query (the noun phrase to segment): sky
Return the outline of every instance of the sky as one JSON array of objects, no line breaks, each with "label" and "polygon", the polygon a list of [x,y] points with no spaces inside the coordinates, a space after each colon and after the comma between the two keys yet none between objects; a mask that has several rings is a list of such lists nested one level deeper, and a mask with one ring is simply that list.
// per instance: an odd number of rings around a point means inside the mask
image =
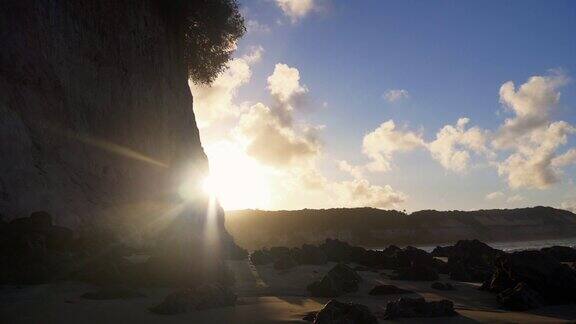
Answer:
[{"label": "sky", "polygon": [[460,210],[507,208],[542,205],[576,210],[576,1],[404,1],[268,0],[239,0],[248,32],[236,45],[235,57],[211,86],[190,83],[202,143],[210,162],[211,175],[204,186],[217,195],[224,209],[291,209],[347,207],[371,207],[412,211],[425,209]]}]

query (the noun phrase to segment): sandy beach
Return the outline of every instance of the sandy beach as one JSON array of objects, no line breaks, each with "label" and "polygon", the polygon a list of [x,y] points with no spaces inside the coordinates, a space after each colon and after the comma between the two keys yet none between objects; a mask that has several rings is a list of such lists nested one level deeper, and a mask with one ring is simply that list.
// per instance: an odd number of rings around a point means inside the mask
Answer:
[{"label": "sandy beach", "polygon": [[[184,323],[307,323],[301,318],[309,312],[319,310],[329,299],[308,297],[307,284],[318,279],[332,267],[334,263],[321,266],[302,265],[290,270],[277,271],[270,265],[253,267],[248,261],[230,261],[229,266],[236,276],[237,306],[219,308],[176,315],[157,315],[147,309],[159,303],[169,293],[170,289],[139,289],[146,297],[121,300],[88,300],[80,297],[84,292],[95,291],[97,287],[78,282],[63,282],[34,286],[2,286],[0,297],[0,322],[5,323]],[[423,297],[427,300],[450,299],[454,304],[459,316],[431,319],[403,319],[395,321],[379,321],[383,323],[566,323],[576,321],[576,305],[546,307],[528,312],[511,312],[500,309],[493,294],[477,290],[478,284],[451,281],[445,276],[441,276],[442,281],[451,282],[457,289],[453,291],[438,291],[430,288],[430,282],[398,281],[388,279],[379,273],[369,272],[358,272],[364,279],[358,292],[336,298],[341,301],[351,301],[369,306],[373,312],[383,311],[387,302],[396,299],[401,295],[371,296],[367,292],[377,284],[392,284],[416,293],[403,295],[407,297]]]}]

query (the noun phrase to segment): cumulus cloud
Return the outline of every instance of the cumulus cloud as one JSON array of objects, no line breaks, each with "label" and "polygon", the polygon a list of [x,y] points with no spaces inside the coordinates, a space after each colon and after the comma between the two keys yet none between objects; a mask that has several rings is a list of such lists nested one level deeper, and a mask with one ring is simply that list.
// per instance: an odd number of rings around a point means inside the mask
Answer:
[{"label": "cumulus cloud", "polygon": [[492,200],[490,201],[496,200],[500,200],[505,197],[505,194],[500,191],[495,191],[497,192],[493,192],[486,195],[486,200]]},{"label": "cumulus cloud", "polygon": [[268,88],[272,96],[282,103],[289,103],[298,97],[308,92],[307,86],[300,84],[300,75],[299,70],[282,63],[275,64],[274,72],[267,78]]},{"label": "cumulus cloud", "polygon": [[239,112],[239,107],[233,101],[238,89],[249,81],[252,75],[251,66],[260,60],[263,52],[262,47],[254,47],[245,55],[239,58],[235,58],[229,62],[226,69],[215,79],[211,85],[196,84],[189,80],[189,84],[194,100],[194,110],[197,122],[199,128],[204,128],[210,126],[213,122],[224,118],[238,116]]},{"label": "cumulus cloud", "polygon": [[316,129],[311,127],[304,127],[298,132],[294,127],[286,126],[276,114],[268,107],[261,103],[257,103],[251,107],[241,115],[237,130],[238,134],[247,141],[246,152],[253,157],[264,163],[274,166],[281,167],[305,162],[317,156],[320,150],[320,146],[317,134]]},{"label": "cumulus cloud", "polygon": [[552,166],[557,168],[564,167],[569,165],[576,164],[576,149],[572,148],[563,154],[555,157],[552,161]]},{"label": "cumulus cloud", "polygon": [[452,171],[460,173],[464,172],[468,169],[470,161],[470,151],[479,154],[491,154],[486,145],[487,135],[485,131],[477,127],[472,127],[466,130],[466,126],[469,122],[469,118],[460,118],[455,125],[445,125],[436,135],[436,139],[429,143],[428,147],[433,158],[438,161],[445,168]]},{"label": "cumulus cloud", "polygon": [[248,20],[246,23],[246,29],[247,33],[269,33],[271,30],[269,26],[261,23],[259,21],[255,20]]},{"label": "cumulus cloud", "polygon": [[371,161],[367,166],[370,171],[387,171],[391,169],[391,161],[395,152],[407,152],[415,149],[419,147],[424,147],[425,145],[421,135],[410,131],[397,129],[393,120],[388,120],[373,131],[365,135],[363,139],[362,146],[363,153],[370,157]]},{"label": "cumulus cloud", "polygon": [[290,20],[294,23],[308,14],[314,9],[315,5],[314,0],[276,0],[276,3],[280,8],[285,15],[290,18]]},{"label": "cumulus cloud", "polygon": [[336,182],[332,184],[332,189],[344,204],[344,206],[351,207],[362,207],[367,206],[381,208],[390,208],[395,207],[406,200],[407,196],[401,192],[394,191],[391,186],[387,185],[383,186],[373,185],[366,179],[354,179],[349,181]]},{"label": "cumulus cloud", "polygon": [[361,166],[355,166],[348,163],[347,161],[342,160],[337,162],[340,170],[345,172],[349,174],[355,179],[359,179],[363,178],[363,170]]},{"label": "cumulus cloud", "polygon": [[501,149],[513,148],[524,141],[523,136],[530,135],[531,132],[542,127],[546,127],[549,122],[549,115],[554,106],[558,103],[561,93],[557,90],[567,82],[567,78],[561,74],[556,74],[549,76],[534,76],[529,79],[517,89],[511,80],[503,84],[500,89],[500,102],[515,115],[505,120],[504,124],[499,130],[496,137],[493,142],[494,146]]},{"label": "cumulus cloud", "polygon": [[389,89],[384,93],[383,98],[389,102],[392,103],[400,101],[409,98],[409,93],[407,90],[401,89]]}]

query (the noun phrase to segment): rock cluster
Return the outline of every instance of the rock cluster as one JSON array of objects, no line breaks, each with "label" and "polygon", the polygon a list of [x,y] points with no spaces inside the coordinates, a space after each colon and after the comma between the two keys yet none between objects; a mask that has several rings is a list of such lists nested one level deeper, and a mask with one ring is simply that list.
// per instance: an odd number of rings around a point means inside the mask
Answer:
[{"label": "rock cluster", "polygon": [[344,264],[339,263],[330,270],[320,281],[314,282],[308,285],[307,290],[310,292],[311,296],[318,297],[336,297],[348,293],[358,291],[358,285],[363,279],[352,269]]},{"label": "rock cluster", "polygon": [[378,320],[368,307],[364,305],[355,303],[346,303],[335,300],[330,300],[315,316],[313,324],[343,324],[350,323],[373,324],[377,324]]},{"label": "rock cluster", "polygon": [[368,293],[371,295],[387,295],[404,294],[413,293],[412,291],[406,290],[393,285],[377,285]]},{"label": "rock cluster", "polygon": [[396,301],[390,302],[388,303],[383,317],[386,319],[407,318],[430,317],[442,317],[453,316],[457,314],[454,310],[453,302],[446,300],[426,302],[424,298],[401,298]]},{"label": "rock cluster", "polygon": [[534,308],[544,305],[562,304],[575,302],[576,298],[573,293],[576,289],[576,271],[548,254],[540,251],[522,251],[501,256],[497,259],[494,273],[491,278],[484,282],[481,289],[487,290],[498,294],[497,299],[506,307],[513,309],[522,310]]}]

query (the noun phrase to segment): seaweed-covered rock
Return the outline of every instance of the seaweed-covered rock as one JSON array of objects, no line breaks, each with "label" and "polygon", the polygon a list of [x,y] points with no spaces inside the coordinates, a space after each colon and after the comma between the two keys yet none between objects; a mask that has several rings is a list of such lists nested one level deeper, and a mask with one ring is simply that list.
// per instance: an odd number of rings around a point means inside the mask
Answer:
[{"label": "seaweed-covered rock", "polygon": [[328,263],[328,258],[324,252],[321,248],[313,245],[304,244],[301,248],[295,248],[290,251],[293,257],[299,264],[314,265],[322,265]]},{"label": "seaweed-covered rock", "polygon": [[346,265],[340,263],[335,266],[319,281],[309,284],[307,289],[313,297],[336,297],[346,293],[358,291],[358,284],[363,280],[356,272]]},{"label": "seaweed-covered rock", "polygon": [[314,324],[348,324],[352,323],[367,324],[377,324],[378,320],[376,317],[367,306],[361,304],[340,302],[336,300],[330,300],[315,316]]},{"label": "seaweed-covered rock", "polygon": [[454,310],[453,302],[446,300],[426,302],[424,298],[401,298],[396,301],[390,302],[387,304],[384,316],[385,319],[393,319],[405,317],[405,318],[428,317],[442,317],[453,316],[457,314]]}]

